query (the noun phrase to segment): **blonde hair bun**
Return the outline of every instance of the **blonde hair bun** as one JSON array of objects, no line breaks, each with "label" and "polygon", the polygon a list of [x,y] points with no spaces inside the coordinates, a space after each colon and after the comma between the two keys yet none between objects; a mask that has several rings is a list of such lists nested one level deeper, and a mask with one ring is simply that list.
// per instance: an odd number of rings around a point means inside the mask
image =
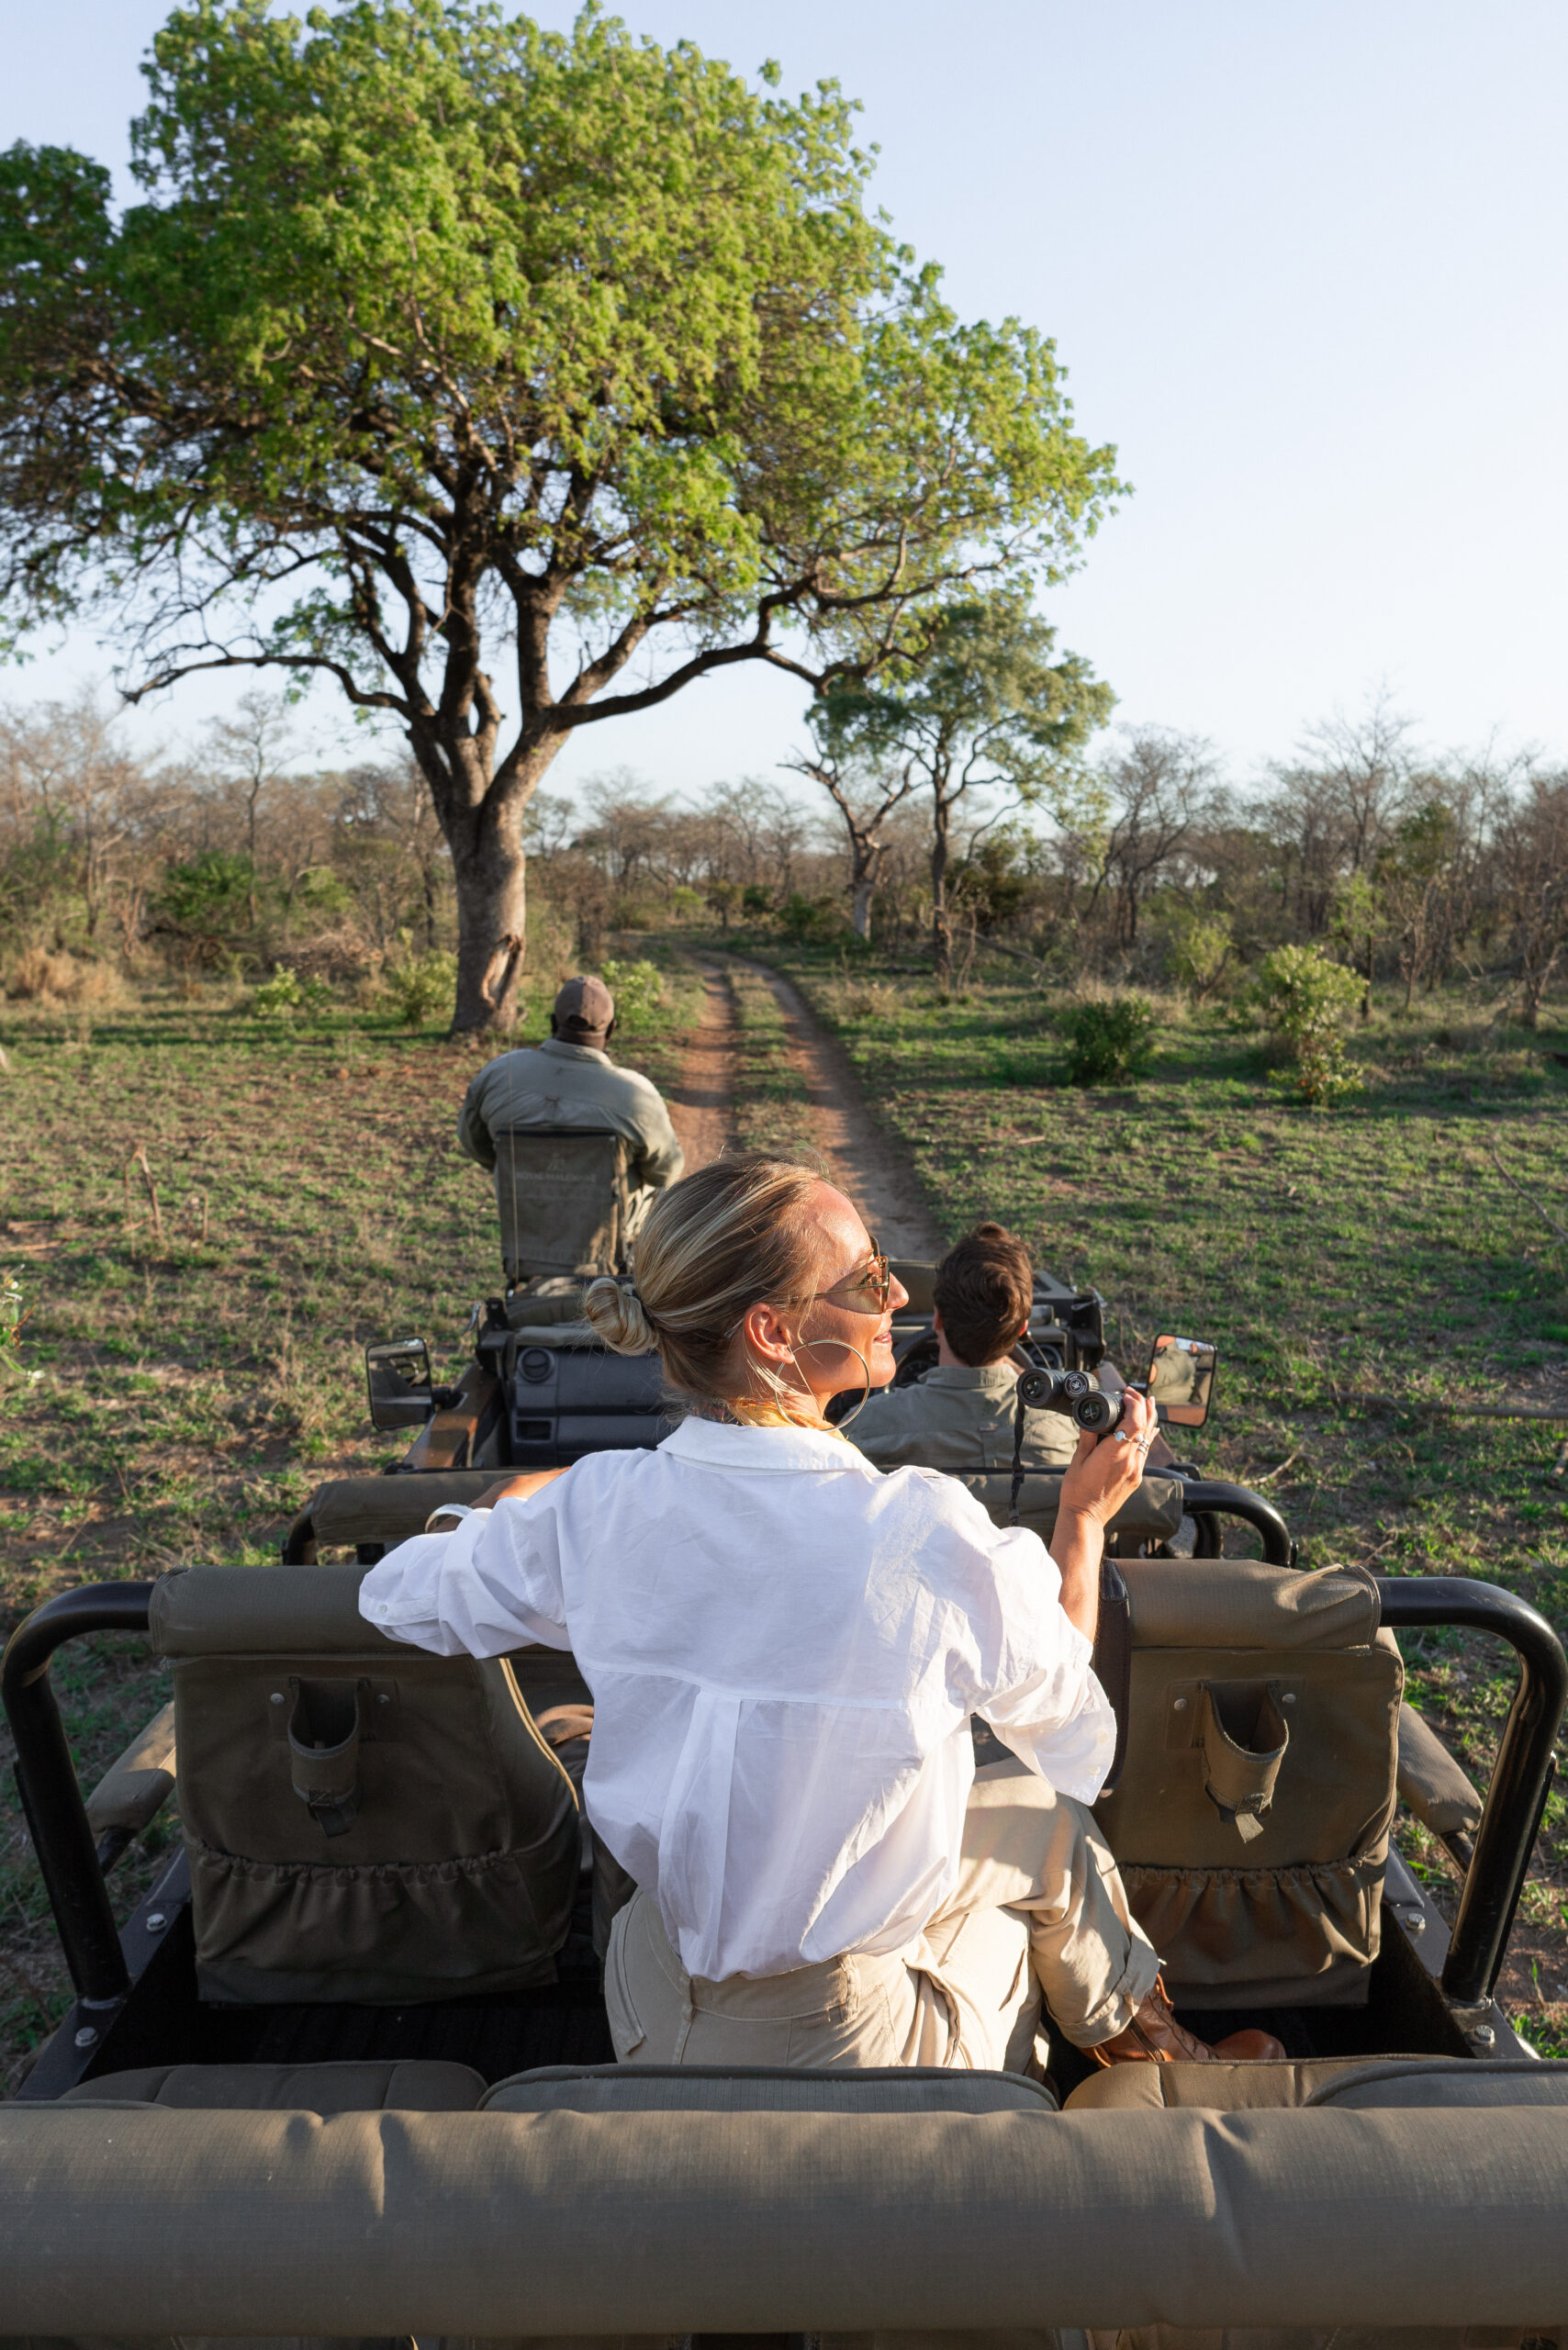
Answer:
[{"label": "blonde hair bun", "polygon": [[610,1277],[599,1277],[588,1287],[583,1302],[584,1315],[605,1344],[618,1353],[633,1355],[654,1351],[658,1344],[653,1327],[634,1292]]}]

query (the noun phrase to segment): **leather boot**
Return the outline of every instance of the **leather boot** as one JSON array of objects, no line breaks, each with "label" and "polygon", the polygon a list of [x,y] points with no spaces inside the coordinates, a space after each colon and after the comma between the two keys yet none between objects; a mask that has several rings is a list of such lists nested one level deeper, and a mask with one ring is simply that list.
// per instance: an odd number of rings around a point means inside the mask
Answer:
[{"label": "leather boot", "polygon": [[1205,2063],[1284,2061],[1287,2053],[1280,2042],[1259,2030],[1238,2031],[1210,2046],[1182,2027],[1172,2012],[1162,1977],[1158,1977],[1154,1987],[1124,2031],[1089,2051],[1103,2066],[1132,2061]]}]

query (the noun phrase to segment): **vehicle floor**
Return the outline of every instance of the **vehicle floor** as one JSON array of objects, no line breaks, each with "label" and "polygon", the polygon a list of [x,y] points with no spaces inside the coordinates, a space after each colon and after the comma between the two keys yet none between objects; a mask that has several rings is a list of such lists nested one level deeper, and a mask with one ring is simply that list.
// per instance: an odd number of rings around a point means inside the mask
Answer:
[{"label": "vehicle floor", "polygon": [[[583,1916],[557,1959],[557,1983],[539,1988],[398,2006],[353,2003],[225,2005],[197,1998],[190,1913],[183,1907],[172,1922],[158,1968],[140,1984],[108,2043],[85,2069],[87,2076],[151,2065],[311,2064],[319,2062],[442,2060],[467,2065],[490,2084],[541,2067],[607,2065],[616,2061],[596,1960]],[[1177,2010],[1186,2027],[1210,2043],[1243,2028],[1263,2029],[1281,2041],[1291,2058],[1464,2053],[1423,1981],[1420,1970],[1394,1936],[1372,1972],[1364,2006]],[[1052,2032],[1048,2079],[1060,2100],[1095,2070],[1094,2061]]]}]

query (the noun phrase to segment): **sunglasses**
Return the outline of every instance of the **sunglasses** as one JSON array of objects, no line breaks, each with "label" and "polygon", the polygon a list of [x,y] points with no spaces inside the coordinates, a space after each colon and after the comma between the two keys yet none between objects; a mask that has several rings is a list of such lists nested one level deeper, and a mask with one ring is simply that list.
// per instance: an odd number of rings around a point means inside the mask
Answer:
[{"label": "sunglasses", "polygon": [[890,1294],[891,1278],[888,1256],[879,1249],[876,1236],[869,1236],[870,1254],[865,1266],[825,1292],[814,1293],[818,1298],[842,1305],[853,1311],[880,1314],[886,1310]]}]

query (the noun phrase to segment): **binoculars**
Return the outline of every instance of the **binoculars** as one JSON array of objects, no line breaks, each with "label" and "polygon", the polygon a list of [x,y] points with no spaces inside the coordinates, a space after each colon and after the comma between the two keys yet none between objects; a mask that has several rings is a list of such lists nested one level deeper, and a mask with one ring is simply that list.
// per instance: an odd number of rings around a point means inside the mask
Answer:
[{"label": "binoculars", "polygon": [[1128,1387],[1111,1394],[1096,1388],[1086,1372],[1079,1371],[1058,1371],[1047,1369],[1032,1369],[1020,1375],[1017,1387],[1018,1401],[1031,1408],[1057,1411],[1070,1417],[1080,1429],[1100,1438],[1114,1430],[1124,1416],[1126,1395],[1133,1393],[1147,1393],[1146,1387]]}]

